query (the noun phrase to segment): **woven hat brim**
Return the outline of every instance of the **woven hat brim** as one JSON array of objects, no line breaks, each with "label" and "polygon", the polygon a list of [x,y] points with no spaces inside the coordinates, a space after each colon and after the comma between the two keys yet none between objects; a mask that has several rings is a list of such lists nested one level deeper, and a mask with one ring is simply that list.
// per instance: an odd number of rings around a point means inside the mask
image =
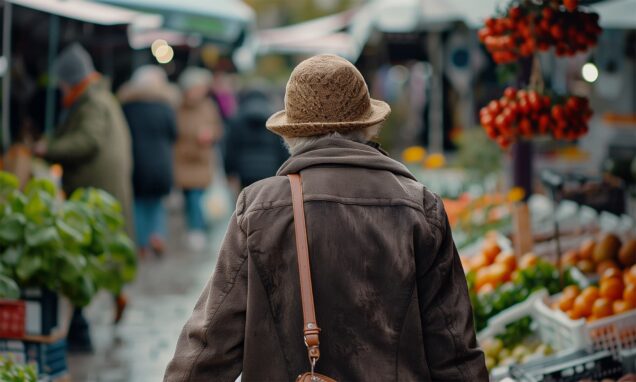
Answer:
[{"label": "woven hat brim", "polygon": [[333,132],[346,132],[374,125],[382,122],[387,119],[391,111],[390,106],[385,102],[380,100],[370,99],[371,108],[371,112],[363,118],[354,121],[332,122],[309,122],[295,123],[288,121],[286,111],[282,110],[273,114],[266,122],[267,129],[279,135],[287,137],[300,137],[321,135]]}]

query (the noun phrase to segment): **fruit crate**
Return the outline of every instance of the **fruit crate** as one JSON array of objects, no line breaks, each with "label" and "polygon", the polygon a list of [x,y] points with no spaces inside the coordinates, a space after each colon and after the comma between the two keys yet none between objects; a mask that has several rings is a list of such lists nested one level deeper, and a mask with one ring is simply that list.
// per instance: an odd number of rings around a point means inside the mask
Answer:
[{"label": "fruit crate", "polygon": [[565,313],[550,308],[550,301],[560,296],[556,295],[551,298],[546,297],[535,301],[536,320],[541,338],[557,349],[568,347],[584,348],[595,351],[606,350],[610,352],[615,359],[620,359],[621,351],[636,347],[636,309],[620,314],[604,318],[591,322],[587,322],[583,319],[575,320],[570,319]]},{"label": "fruit crate", "polygon": [[584,380],[588,380],[599,381],[608,378],[613,380],[622,376],[624,372],[623,368],[620,362],[615,359],[611,352],[607,351],[596,352],[591,354],[583,350],[578,350],[534,361],[529,362],[523,365],[512,365],[510,368],[510,375],[515,381],[522,382],[576,382]]},{"label": "fruit crate", "polygon": [[25,329],[26,311],[25,302],[20,300],[0,300],[0,338],[22,338],[25,334]]}]

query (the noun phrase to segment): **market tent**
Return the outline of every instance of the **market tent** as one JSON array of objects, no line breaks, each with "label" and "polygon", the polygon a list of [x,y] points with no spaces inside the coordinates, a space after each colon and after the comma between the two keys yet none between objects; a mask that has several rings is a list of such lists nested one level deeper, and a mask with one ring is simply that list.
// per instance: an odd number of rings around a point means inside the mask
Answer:
[{"label": "market tent", "polygon": [[161,25],[161,17],[157,15],[153,15],[130,10],[124,8],[80,0],[5,0],[9,3],[29,8],[43,12],[95,24],[106,25],[131,25],[142,28],[155,28]]},{"label": "market tent", "polygon": [[606,1],[593,5],[593,9],[600,14],[599,22],[602,27],[606,28],[629,29],[636,29],[636,0],[613,0],[611,1]]},{"label": "market tent", "polygon": [[238,0],[182,0],[178,1],[172,0],[97,0],[101,2],[159,14],[165,18],[161,28],[189,33],[197,33],[209,40],[230,45],[240,45],[242,40],[252,27],[255,21],[254,11],[244,3]]},{"label": "market tent", "polygon": [[345,31],[349,26],[357,10],[352,10],[284,27],[261,30],[257,34],[257,49],[260,54],[278,53],[289,54],[309,54],[332,53],[355,60],[361,48],[352,34]]}]

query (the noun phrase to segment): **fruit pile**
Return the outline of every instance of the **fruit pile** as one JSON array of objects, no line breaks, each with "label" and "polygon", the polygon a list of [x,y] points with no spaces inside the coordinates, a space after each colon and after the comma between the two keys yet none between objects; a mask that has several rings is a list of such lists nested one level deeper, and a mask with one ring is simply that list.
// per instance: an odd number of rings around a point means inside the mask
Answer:
[{"label": "fruit pile", "polygon": [[[516,272],[518,266],[516,258],[513,253],[508,251],[503,252],[497,242],[495,234],[486,237],[482,246],[480,253],[470,258],[460,257],[466,273],[473,272],[475,276],[474,289],[479,294],[491,292],[497,287],[503,283],[512,279],[513,272]],[[520,265],[529,266],[534,264],[524,264]]]},{"label": "fruit pile", "polygon": [[506,148],[519,137],[528,138],[539,135],[551,135],[556,139],[564,139],[575,140],[588,132],[588,122],[592,115],[588,100],[582,97],[571,96],[561,100],[557,100],[533,90],[518,90],[509,86],[504,92],[504,96],[498,100],[493,100],[480,110],[480,121],[488,136],[499,144],[502,148]]},{"label": "fruit pile", "polygon": [[592,321],[617,314],[620,314],[636,308],[636,264],[623,272],[617,267],[611,267],[606,268],[601,276],[598,286],[589,286],[581,291],[578,287],[572,285],[565,288],[561,295],[552,305],[552,309],[558,309],[564,312],[572,319],[577,319],[584,318],[588,321]]},{"label": "fruit pile", "polygon": [[480,344],[486,356],[486,365],[489,370],[499,366],[503,366],[528,362],[534,359],[539,359],[545,356],[552,354],[553,350],[550,346],[535,340],[527,339],[514,346],[506,346],[504,342],[497,337],[492,339],[488,339]]},{"label": "fruit pile", "polygon": [[547,51],[553,45],[557,56],[569,56],[588,49],[596,44],[601,30],[598,23],[598,14],[581,10],[578,6],[578,0],[544,0],[539,2],[512,2],[503,15],[487,19],[483,28],[479,30],[478,35],[480,40],[491,54],[495,62],[499,64],[511,63],[522,57],[527,57],[538,51]]},{"label": "fruit pile", "polygon": [[561,259],[561,263],[563,267],[575,266],[585,273],[595,273],[599,276],[602,276],[607,268],[621,268],[626,269],[636,264],[636,239],[630,239],[622,243],[619,237],[611,233],[604,233],[598,240],[588,239],[582,242],[579,248],[567,251],[563,255]]}]

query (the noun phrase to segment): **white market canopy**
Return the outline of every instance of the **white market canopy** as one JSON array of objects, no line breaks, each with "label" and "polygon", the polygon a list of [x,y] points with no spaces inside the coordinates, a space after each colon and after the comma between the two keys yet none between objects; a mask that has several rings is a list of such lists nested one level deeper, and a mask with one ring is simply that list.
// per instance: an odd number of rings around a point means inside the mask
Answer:
[{"label": "white market canopy", "polygon": [[9,3],[47,13],[99,25],[131,25],[141,28],[155,28],[161,25],[161,16],[129,10],[124,8],[81,0],[5,0]]},{"label": "white market canopy", "polygon": [[162,29],[188,33],[195,33],[209,39],[229,44],[233,44],[240,38],[242,33],[248,32],[255,22],[255,15],[253,9],[239,0],[96,0],[103,3],[161,14],[163,18]]}]

